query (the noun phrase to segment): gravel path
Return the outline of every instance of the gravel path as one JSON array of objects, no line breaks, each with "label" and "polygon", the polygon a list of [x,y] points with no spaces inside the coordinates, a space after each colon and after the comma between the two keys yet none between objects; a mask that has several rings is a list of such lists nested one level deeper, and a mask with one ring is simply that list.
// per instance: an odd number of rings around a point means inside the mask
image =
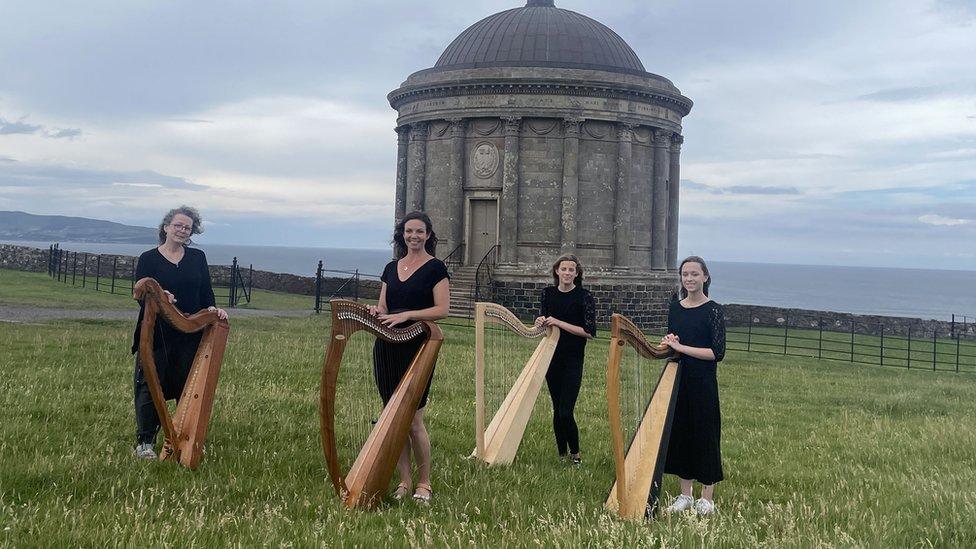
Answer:
[{"label": "gravel path", "polygon": [[[84,310],[28,307],[23,307],[0,305],[0,322],[40,322],[59,319],[83,319],[136,320],[138,315],[138,309],[114,310]],[[309,316],[315,312],[310,310],[284,310],[280,311],[245,309],[229,309],[230,319],[245,317],[298,317]]]}]

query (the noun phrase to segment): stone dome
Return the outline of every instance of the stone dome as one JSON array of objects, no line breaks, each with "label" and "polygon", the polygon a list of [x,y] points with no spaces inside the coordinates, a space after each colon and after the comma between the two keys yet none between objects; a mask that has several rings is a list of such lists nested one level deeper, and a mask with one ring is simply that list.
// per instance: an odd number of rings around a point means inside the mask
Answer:
[{"label": "stone dome", "polygon": [[593,19],[572,11],[555,7],[553,0],[529,0],[525,6],[496,13],[474,24],[461,33],[446,49],[430,71],[491,67],[542,67],[588,69],[643,75],[647,74],[640,60],[631,47],[611,29]]}]

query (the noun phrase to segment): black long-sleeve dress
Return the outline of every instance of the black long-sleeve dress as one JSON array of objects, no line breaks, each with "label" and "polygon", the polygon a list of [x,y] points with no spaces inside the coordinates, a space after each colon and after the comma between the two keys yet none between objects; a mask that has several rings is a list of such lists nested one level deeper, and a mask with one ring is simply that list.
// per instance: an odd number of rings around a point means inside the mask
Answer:
[{"label": "black long-sleeve dress", "polygon": [[696,480],[706,486],[724,480],[720,446],[721,421],[717,379],[717,363],[725,357],[725,321],[723,307],[712,300],[691,309],[684,307],[677,300],[670,304],[668,320],[668,332],[677,335],[681,344],[693,347],[713,349],[715,360],[703,360],[687,356],[681,356],[682,369],[678,384],[678,392],[666,459],[665,472],[676,475],[684,479]]},{"label": "black long-sleeve dress", "polygon": [[[154,278],[162,288],[176,296],[175,306],[184,313],[191,314],[216,304],[206,257],[203,251],[195,248],[184,247],[184,257],[177,263],[171,263],[155,247],[141,254],[136,269],[136,280],[148,277]],[[167,400],[180,398],[203,333],[185,334],[172,327],[160,316],[156,321],[153,355],[164,396]],[[148,443],[154,441],[160,425],[142,370],[142,364],[137,354],[134,371],[134,400],[138,443]],[[137,353],[144,310],[141,304],[138,320],[133,334],[132,353]]]},{"label": "black long-sleeve dress", "polygon": [[[574,412],[582,381],[584,354],[587,338],[563,331],[561,334],[547,373],[546,379],[553,405],[553,426],[558,453],[564,456],[567,452],[575,454],[579,453],[579,434]],[[551,316],[573,325],[581,327],[592,336],[596,337],[595,303],[591,293],[578,286],[567,292],[563,292],[553,285],[543,290],[540,300],[540,316]]]},{"label": "black long-sleeve dress", "polygon": [[[386,284],[386,305],[389,313],[427,309],[435,305],[433,289],[442,280],[449,277],[445,264],[440,259],[432,258],[418,268],[405,280],[401,281],[397,271],[397,260],[391,261],[385,268],[380,280]],[[403,343],[389,343],[379,339],[375,341],[373,351],[375,381],[384,405],[388,402],[422,343],[421,338]],[[433,372],[419,404],[418,409],[424,408],[427,402],[433,376]]]}]

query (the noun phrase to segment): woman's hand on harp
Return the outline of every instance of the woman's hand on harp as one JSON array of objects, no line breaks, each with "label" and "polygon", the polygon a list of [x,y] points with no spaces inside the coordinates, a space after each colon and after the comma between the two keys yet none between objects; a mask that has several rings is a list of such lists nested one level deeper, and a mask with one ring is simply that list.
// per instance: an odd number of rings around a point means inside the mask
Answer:
[{"label": "woman's hand on harp", "polygon": [[378,316],[386,314],[385,309],[378,305],[367,305],[367,309],[370,315],[379,317]]},{"label": "woman's hand on harp", "polygon": [[546,317],[542,316],[540,316],[535,319],[534,324],[535,327],[541,327],[545,325]]},{"label": "woman's hand on harp", "polygon": [[389,327],[394,327],[401,324],[407,323],[411,321],[408,310],[400,313],[387,314],[379,313],[377,316],[381,323]]},{"label": "woman's hand on harp", "polygon": [[661,341],[661,345],[665,345],[674,349],[679,350],[675,347],[680,344],[678,336],[672,333],[669,333],[663,337]]}]

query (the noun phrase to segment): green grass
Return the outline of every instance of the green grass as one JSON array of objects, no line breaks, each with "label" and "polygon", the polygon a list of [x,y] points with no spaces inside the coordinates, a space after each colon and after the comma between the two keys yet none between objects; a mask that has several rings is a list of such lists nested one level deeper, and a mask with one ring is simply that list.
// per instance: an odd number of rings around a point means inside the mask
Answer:
[{"label": "green grass", "polygon": [[[585,463],[578,471],[556,462],[553,455],[547,398],[541,396],[515,466],[490,470],[463,458],[473,446],[471,360],[472,333],[465,320],[443,322],[447,337],[438,366],[428,419],[434,446],[435,504],[428,510],[411,504],[389,505],[377,513],[344,512],[326,485],[317,428],[317,383],[327,324],[325,316],[307,319],[235,319],[204,465],[191,473],[169,464],[141,463],[131,460],[131,357],[126,353],[131,324],[111,321],[71,321],[29,326],[0,324],[0,464],[0,544],[49,546],[151,543],[346,545],[460,544],[637,546],[964,546],[976,543],[976,529],[969,519],[976,510],[975,437],[967,426],[976,411],[976,380],[972,375],[908,371],[805,358],[731,352],[720,370],[726,479],[716,490],[721,514],[707,522],[688,517],[666,518],[649,525],[622,524],[600,508],[612,480],[604,394],[605,337],[589,344],[586,375],[578,409]],[[45,276],[0,270],[0,304],[41,305],[80,309],[131,307],[130,299],[58,284]],[[291,308],[288,294],[268,297],[267,308]],[[665,492],[675,493],[674,479],[668,479]]]},{"label": "green grass", "polygon": [[[129,291],[128,280],[116,280],[115,293],[111,293],[111,278],[100,278],[97,291],[94,277],[87,277],[84,288],[80,277],[75,278],[75,284],[60,282],[44,273],[32,273],[0,269],[0,305],[23,307],[58,308],[81,310],[116,310],[134,307]],[[254,289],[251,294],[251,303],[242,303],[238,308],[268,310],[313,310],[315,297],[266,290]],[[218,298],[218,306],[225,307],[227,288],[217,288]]]},{"label": "green grass", "polygon": [[[131,409],[132,357],[127,353],[132,324],[118,321],[77,321],[32,325],[0,324],[0,546],[194,545],[399,546],[596,546],[841,547],[973,546],[976,542],[976,433],[970,426],[976,414],[976,375],[861,366],[809,358],[731,352],[720,368],[725,479],[715,491],[720,513],[709,520],[669,516],[650,524],[622,523],[601,510],[613,478],[605,399],[606,338],[588,344],[584,384],[577,409],[585,465],[578,469],[556,461],[546,394],[541,395],[515,465],[490,469],[465,458],[473,446],[472,329],[448,324],[427,415],[434,450],[434,501],[430,508],[389,502],[379,512],[347,512],[327,485],[318,432],[317,395],[328,320],[323,316],[298,319],[234,319],[204,462],[195,473],[168,463],[136,462],[130,455],[134,428]],[[667,478],[665,493],[676,493],[675,479]]]},{"label": "green grass", "polygon": [[964,339],[937,338],[934,342],[931,337],[912,337],[911,342],[904,336],[876,336],[845,333],[792,328],[787,331],[782,328],[770,327],[730,327],[727,332],[728,348],[794,356],[804,356],[891,367],[976,373],[976,341]]}]

